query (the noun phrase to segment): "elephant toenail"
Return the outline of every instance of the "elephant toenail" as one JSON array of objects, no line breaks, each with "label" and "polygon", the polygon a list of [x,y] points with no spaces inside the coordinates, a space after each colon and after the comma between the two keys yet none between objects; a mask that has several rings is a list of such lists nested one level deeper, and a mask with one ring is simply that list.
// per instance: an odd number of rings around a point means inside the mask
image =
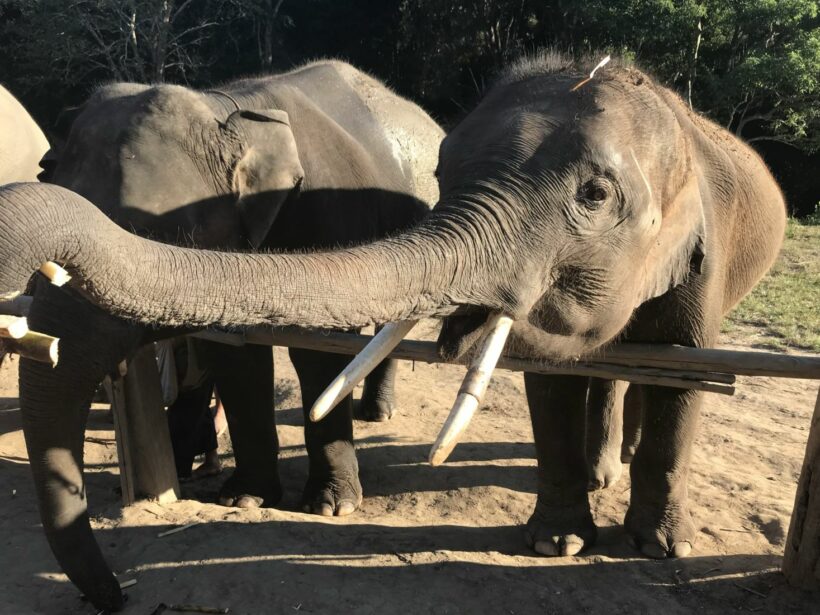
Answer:
[{"label": "elephant toenail", "polygon": [[556,544],[550,541],[535,541],[533,548],[536,552],[543,555],[550,556],[554,557],[559,555],[558,549]]},{"label": "elephant toenail", "polygon": [[334,516],[334,509],[330,504],[326,503],[319,503],[314,505],[313,512],[318,515],[328,517]]},{"label": "elephant toenail", "polygon": [[346,500],[340,502],[337,508],[336,513],[337,516],[346,516],[354,512],[356,509],[355,505],[350,500]]},{"label": "elephant toenail", "polygon": [[567,556],[573,556],[579,553],[583,549],[584,545],[583,541],[579,538],[574,537],[571,539],[567,539],[566,544],[562,550],[562,555]]},{"label": "elephant toenail", "polygon": [[253,509],[261,507],[261,499],[253,496],[244,495],[238,498],[235,504],[236,507],[246,509]]},{"label": "elephant toenail", "polygon": [[687,557],[691,553],[692,549],[692,544],[687,541],[683,541],[674,544],[671,555],[672,557],[679,558]]}]

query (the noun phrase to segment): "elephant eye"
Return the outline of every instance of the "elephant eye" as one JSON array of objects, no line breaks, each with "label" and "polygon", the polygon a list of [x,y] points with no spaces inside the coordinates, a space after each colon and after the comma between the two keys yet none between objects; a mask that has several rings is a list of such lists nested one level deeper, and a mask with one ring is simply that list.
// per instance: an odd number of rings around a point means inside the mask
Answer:
[{"label": "elephant eye", "polygon": [[579,198],[588,209],[597,209],[603,205],[610,197],[611,189],[606,180],[602,179],[597,179],[589,181],[585,184],[580,191]]}]

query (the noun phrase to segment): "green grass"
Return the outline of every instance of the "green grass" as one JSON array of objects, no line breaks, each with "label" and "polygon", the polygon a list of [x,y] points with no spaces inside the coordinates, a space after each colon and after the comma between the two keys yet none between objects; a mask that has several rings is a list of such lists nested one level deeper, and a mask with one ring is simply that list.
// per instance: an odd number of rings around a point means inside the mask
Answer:
[{"label": "green grass", "polygon": [[790,218],[786,231],[786,237],[781,253],[773,267],[757,286],[728,316],[723,325],[723,332],[731,333],[739,327],[747,330],[751,327],[759,330],[766,337],[762,344],[776,349],[793,347],[820,352],[820,226],[819,221],[809,217],[805,224]]}]

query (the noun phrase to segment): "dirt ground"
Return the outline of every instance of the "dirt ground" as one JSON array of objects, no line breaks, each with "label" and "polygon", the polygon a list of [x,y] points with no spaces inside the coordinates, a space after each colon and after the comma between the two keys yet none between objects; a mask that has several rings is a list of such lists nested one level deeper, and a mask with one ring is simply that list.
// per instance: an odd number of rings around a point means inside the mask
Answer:
[{"label": "dirt ground", "polygon": [[[184,500],[165,506],[145,501],[122,511],[119,504],[116,447],[104,411],[92,411],[86,442],[89,499],[96,536],[119,579],[139,581],[129,589],[126,613],[149,615],[160,602],[230,607],[232,613],[608,613],[722,613],[732,611],[767,613],[820,613],[820,596],[786,587],[779,568],[818,383],[808,381],[740,378],[734,398],[708,394],[690,482],[692,512],[700,533],[691,558],[652,562],[638,557],[626,544],[622,524],[629,496],[628,472],[612,489],[592,495],[594,516],[601,530],[598,544],[580,557],[547,559],[535,556],[524,545],[521,529],[535,502],[534,449],[520,374],[498,371],[482,408],[447,465],[434,469],[425,462],[429,448],[455,396],[464,368],[402,363],[398,388],[401,410],[388,424],[355,424],[365,499],[360,512],[345,519],[326,519],[295,512],[307,470],[298,387],[285,351],[277,348],[277,419],[282,446],[281,470],[287,494],[278,510],[228,510],[213,503],[221,478],[183,485]],[[95,613],[57,567],[41,532],[20,424],[15,361],[0,373],[0,613]],[[159,539],[156,533],[190,522],[203,522],[189,530]],[[226,465],[233,465],[228,438],[220,444]],[[724,346],[744,349],[736,340],[745,333],[736,331]]]}]

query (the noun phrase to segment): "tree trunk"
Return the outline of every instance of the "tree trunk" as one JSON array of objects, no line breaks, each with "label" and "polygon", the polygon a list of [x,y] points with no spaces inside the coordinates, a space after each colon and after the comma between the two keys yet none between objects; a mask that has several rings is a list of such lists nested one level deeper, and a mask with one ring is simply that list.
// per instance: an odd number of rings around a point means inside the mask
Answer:
[{"label": "tree trunk", "polygon": [[153,83],[164,83],[164,73],[167,59],[170,34],[172,23],[173,2],[168,0],[163,0],[159,13],[157,16],[156,26],[157,30],[154,42],[153,65]]},{"label": "tree trunk", "polygon": [[782,568],[789,585],[809,590],[820,590],[820,390],[818,396],[813,416],[803,465],[797,488],[794,508],[786,542],[784,559]]}]

